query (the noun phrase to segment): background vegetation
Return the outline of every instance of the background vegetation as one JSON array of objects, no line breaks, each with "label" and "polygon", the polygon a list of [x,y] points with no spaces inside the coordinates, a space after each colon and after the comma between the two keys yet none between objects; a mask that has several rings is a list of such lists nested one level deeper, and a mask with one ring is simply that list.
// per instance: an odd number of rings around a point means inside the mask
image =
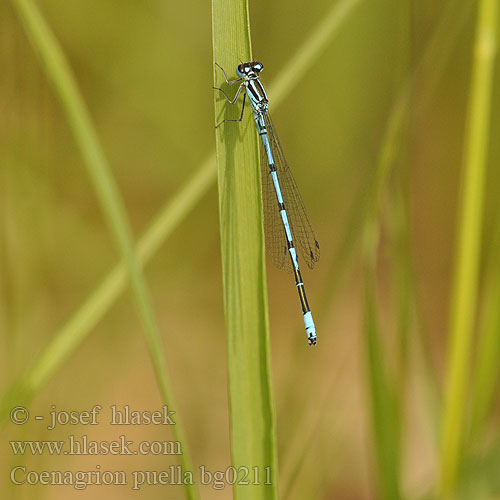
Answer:
[{"label": "background vegetation", "polygon": [[[499,171],[499,61],[495,58],[496,1],[319,0],[308,4],[254,0],[249,5],[253,56],[264,63],[274,121],[321,243],[322,257],[313,272],[303,271],[320,338],[316,349],[307,347],[292,277],[267,265],[272,373],[279,472],[279,497],[289,499],[500,498],[500,448],[497,391],[500,344]],[[141,410],[159,408],[173,387],[176,410],[184,425],[186,460],[215,472],[231,465],[229,430],[228,378],[216,181],[211,10],[210,3],[109,1],[63,2],[43,0],[36,2],[67,58],[120,194],[143,262],[148,289],[140,315],[131,305],[141,292],[141,278],[127,291],[124,266],[115,268],[127,253],[127,236],[119,247],[103,202],[87,173],[88,164],[68,115],[26,35],[27,29],[18,15],[26,1],[0,2],[0,211],[1,223],[0,284],[2,463],[1,496],[7,498],[183,498],[198,495],[179,486],[148,486],[138,493],[122,487],[92,487],[80,492],[68,487],[14,487],[7,472],[18,463],[35,470],[92,470],[98,462],[103,469],[160,470],[177,463],[172,457],[13,457],[7,441],[14,439],[64,439],[71,432],[65,427],[51,432],[35,423],[14,427],[7,418],[9,407],[25,401],[34,416],[52,409],[84,410],[96,405],[128,405]],[[168,430],[142,426],[125,430],[129,440],[176,439]],[[233,490],[199,486],[200,498],[232,498]],[[87,433],[94,439],[115,439],[122,433],[104,424]]]}]

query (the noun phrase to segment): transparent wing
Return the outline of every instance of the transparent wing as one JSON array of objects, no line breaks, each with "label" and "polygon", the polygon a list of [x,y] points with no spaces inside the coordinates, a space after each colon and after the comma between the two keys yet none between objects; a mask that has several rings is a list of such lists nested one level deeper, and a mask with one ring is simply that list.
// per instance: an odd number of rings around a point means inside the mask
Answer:
[{"label": "transparent wing", "polygon": [[276,195],[269,169],[267,157],[263,144],[260,145],[262,188],[265,238],[266,250],[273,263],[277,268],[292,272],[292,266],[288,254],[286,236],[280,214]]},{"label": "transparent wing", "polygon": [[[302,256],[308,267],[312,269],[320,256],[320,247],[313,229],[306,212],[305,207],[292,174],[287,163],[277,135],[270,116],[266,113],[265,121],[272,152],[293,239],[296,249]],[[261,145],[261,162],[262,190],[266,239],[266,248],[275,266],[292,272],[292,265],[288,254],[286,237],[271,176],[269,172],[268,160],[263,147]]]}]

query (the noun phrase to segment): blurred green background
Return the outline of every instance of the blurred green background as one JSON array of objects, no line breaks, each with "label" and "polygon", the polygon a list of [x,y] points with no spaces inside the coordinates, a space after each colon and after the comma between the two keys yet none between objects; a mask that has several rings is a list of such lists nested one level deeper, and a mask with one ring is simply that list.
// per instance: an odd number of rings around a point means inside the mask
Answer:
[{"label": "blurred green background", "polygon": [[[365,0],[357,2],[315,64],[276,110],[269,94],[274,122],[321,244],[322,257],[313,272],[304,272],[311,306],[316,313],[319,342],[316,350],[307,348],[292,278],[268,265],[273,381],[276,410],[281,495],[288,499],[382,499],[380,459],[372,420],[373,390],[367,354],[363,251],[365,220],[376,219],[378,230],[376,298],[381,352],[377,367],[388,375],[400,405],[394,421],[386,414],[383,424],[400,432],[398,481],[402,498],[424,498],[434,490],[439,463],[439,429],[445,367],[467,100],[469,93],[477,5],[470,1]],[[165,203],[177,193],[215,148],[211,3],[160,1],[42,1],[37,2],[68,58],[121,191],[136,236],[140,235]],[[1,371],[3,391],[10,386],[117,262],[118,256],[66,120],[9,1],[0,1],[0,57]],[[216,182],[146,266],[146,274],[166,349],[166,355],[195,466],[224,471],[231,463]],[[129,405],[141,410],[158,408],[161,403],[136,311],[127,291],[29,404],[31,414],[46,414],[50,408],[84,410],[96,405]],[[37,424],[16,427],[8,422],[2,433],[2,497],[19,499],[126,498],[185,498],[180,486],[149,486],[137,493],[126,487],[90,487],[82,492],[69,487],[13,486],[7,472],[16,464],[39,470],[90,470],[98,463],[104,469],[165,469],[176,457],[111,457],[13,456],[7,441],[14,439],[64,439],[69,429],[50,431]],[[322,0],[307,3],[250,1],[253,55],[264,64],[263,83],[272,83],[337,2]],[[500,74],[495,72],[484,216],[478,322],[485,313],[481,307],[499,273],[495,256],[498,248],[499,128]],[[493,406],[474,438],[465,444],[461,492],[466,498],[500,498],[499,470],[498,407]],[[389,148],[395,155],[374,208],[369,204],[390,118],[401,105],[408,79],[412,78],[401,128]],[[166,430],[145,426],[125,430],[130,440],[168,439]],[[115,439],[122,433],[103,424],[87,432],[94,439]],[[232,490],[201,486],[201,498],[232,498]]]}]

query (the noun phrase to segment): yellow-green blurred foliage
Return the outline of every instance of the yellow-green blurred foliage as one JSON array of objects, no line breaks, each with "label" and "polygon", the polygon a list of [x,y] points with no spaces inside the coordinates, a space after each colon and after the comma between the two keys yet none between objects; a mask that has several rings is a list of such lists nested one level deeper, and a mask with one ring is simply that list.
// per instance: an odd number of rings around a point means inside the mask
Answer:
[{"label": "yellow-green blurred foliage", "polygon": [[[337,36],[278,109],[273,110],[273,94],[269,96],[274,122],[321,244],[322,257],[313,272],[304,272],[310,302],[317,319],[319,343],[313,351],[306,344],[299,306],[291,277],[267,265],[281,493],[292,499],[375,499],[379,481],[374,448],[363,320],[362,214],[371,189],[390,117],[409,75],[414,74],[444,14],[447,1],[362,0],[345,20]],[[377,265],[377,294],[384,362],[392,374],[400,368],[397,310],[402,287],[411,302],[402,419],[401,489],[405,498],[419,498],[433,490],[438,458],[439,391],[443,381],[466,112],[476,14],[469,8],[463,26],[451,15],[423,70],[414,81],[402,129],[395,142],[396,156],[375,213],[381,228]],[[9,1],[0,2],[0,182],[1,370],[3,391],[16,379],[117,262],[118,255],[65,118]],[[215,148],[210,3],[173,1],[72,1],[40,0],[39,5],[68,58],[117,181],[136,236],[140,235],[165,202],[176,193]],[[166,355],[195,466],[220,471],[231,465],[216,182],[145,268],[163,338]],[[51,408],[82,411],[95,405],[126,404],[141,410],[159,408],[161,402],[131,293],[125,293],[81,345],[34,398],[29,407],[31,415],[47,415]],[[93,470],[98,463],[102,469],[161,470],[175,463],[175,457],[14,456],[7,441],[14,439],[65,439],[68,434],[88,434],[90,439],[172,439],[168,428],[147,426],[116,429],[104,423],[89,429],[63,427],[50,432],[40,421],[17,427],[8,422],[1,435],[2,498],[22,499],[125,498],[184,498],[181,486],[148,486],[137,492],[128,487],[92,487],[80,492],[71,487],[14,486],[7,477],[12,467],[19,464],[35,470]],[[250,6],[253,53],[264,64],[263,83],[272,83],[332,6],[332,1],[299,2],[252,0]],[[483,244],[485,257],[490,253],[497,227],[500,147],[499,73],[495,76]],[[476,446],[495,456],[498,419],[493,415]],[[202,485],[201,498],[233,498],[230,486],[221,491]],[[403,252],[398,253],[394,228],[402,199]],[[401,284],[396,271],[404,254],[410,279]],[[457,0],[457,17],[468,2]],[[494,487],[479,474],[481,488]],[[488,277],[488,262],[485,258],[481,276]],[[443,43],[451,45],[443,58]]]}]

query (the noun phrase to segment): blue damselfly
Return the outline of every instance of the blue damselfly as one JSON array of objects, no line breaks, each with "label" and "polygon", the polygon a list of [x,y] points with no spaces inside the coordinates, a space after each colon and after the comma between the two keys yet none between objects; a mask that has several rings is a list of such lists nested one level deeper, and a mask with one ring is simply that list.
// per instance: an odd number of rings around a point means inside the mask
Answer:
[{"label": "blue damselfly", "polygon": [[312,269],[320,254],[319,244],[307,215],[303,202],[286,160],[269,113],[269,101],[265,90],[260,80],[260,76],[263,66],[260,62],[254,61],[238,65],[236,71],[238,78],[230,81],[222,67],[216,64],[222,71],[228,85],[239,84],[238,90],[232,100],[221,88],[217,88],[231,104],[235,104],[243,90],[243,101],[240,118],[221,122],[216,127],[227,121],[238,122],[242,120],[247,95],[251,105],[257,129],[262,141],[261,156],[262,190],[265,225],[266,246],[274,264],[278,267],[293,272],[300,300],[309,345],[315,345],[317,341],[316,329],[309,306],[300,270],[295,243],[308,267]]}]

